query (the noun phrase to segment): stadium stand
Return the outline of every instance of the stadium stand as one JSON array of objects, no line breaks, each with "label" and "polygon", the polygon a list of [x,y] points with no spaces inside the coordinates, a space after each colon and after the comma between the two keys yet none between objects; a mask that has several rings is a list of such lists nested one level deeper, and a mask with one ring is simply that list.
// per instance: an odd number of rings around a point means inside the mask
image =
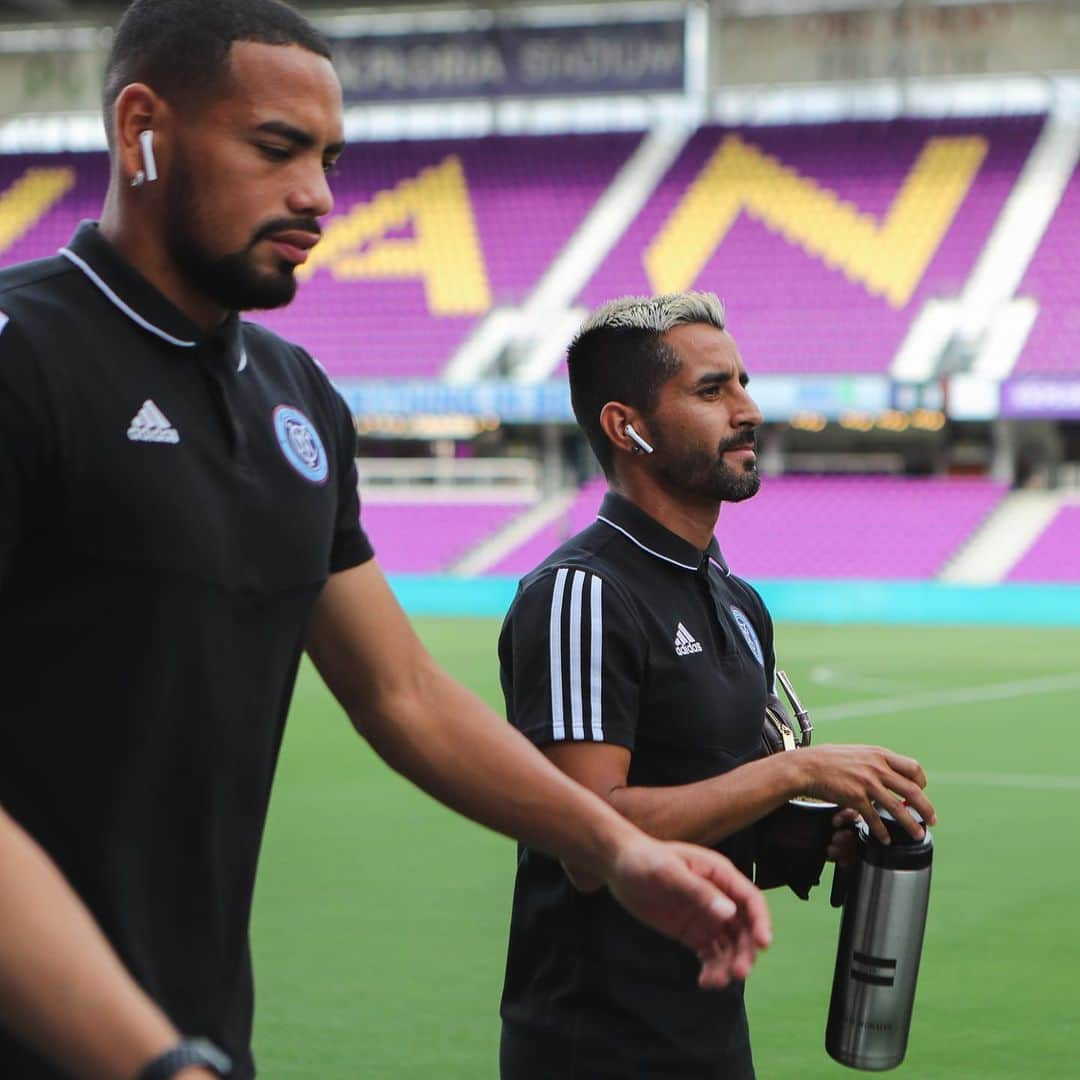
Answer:
[{"label": "stadium stand", "polygon": [[[759,497],[722,508],[717,534],[732,571],[750,579],[827,579],[932,580],[1005,495],[1005,486],[981,479],[939,478],[785,476],[765,478]],[[593,520],[605,487],[601,480],[585,484],[565,519],[538,532],[490,569],[491,573],[522,575],[539,562],[563,539]]]},{"label": "stadium stand", "polygon": [[758,498],[722,508],[718,530],[721,546],[734,572],[749,578],[846,578],[892,580],[932,580],[1005,495],[1006,487],[984,479],[864,476],[852,477],[786,476],[766,479]]},{"label": "stadium stand", "polygon": [[361,144],[347,151],[334,182],[336,210],[326,225],[325,237],[306,270],[310,281],[287,310],[259,315],[260,321],[306,345],[335,377],[436,377],[479,321],[495,304],[520,304],[641,138],[635,135],[465,139],[457,142],[380,144],[377,155]]},{"label": "stadium stand", "polygon": [[[754,373],[884,373],[924,299],[959,294],[1041,126],[1040,118],[1006,118],[993,120],[832,124],[821,128],[701,129],[691,140],[580,296],[587,307],[622,294],[704,287],[720,292],[729,306],[733,330]],[[289,309],[258,315],[259,320],[307,347],[335,377],[438,377],[458,347],[491,309],[521,304],[641,140],[637,134],[484,138],[350,147],[333,182],[337,206],[303,275],[307,280]],[[66,242],[79,219],[96,216],[107,178],[104,154],[0,157],[0,259],[5,264],[50,253]],[[1031,274],[1051,305],[1069,277],[1052,268],[1075,258],[1066,240],[1080,203],[1080,185],[1076,181],[1039,258],[1051,269]],[[1068,348],[1030,344],[1052,369],[1072,360]]]},{"label": "stadium stand", "polygon": [[1007,580],[1013,582],[1080,582],[1080,505],[1063,506],[1030,548],[1018,561],[1007,576]]},{"label": "stadium stand", "polygon": [[[309,349],[335,377],[437,377],[457,347],[494,304],[520,304],[640,140],[640,135],[612,134],[393,143],[350,147],[333,181],[337,208],[325,224],[325,237],[302,274],[308,279],[289,309],[258,315],[258,319]],[[51,254],[68,241],[79,220],[98,216],[108,177],[104,154],[0,156],[0,191],[5,193],[0,220],[0,265]]]},{"label": "stadium stand", "polygon": [[592,522],[595,518],[607,486],[603,477],[597,477],[583,485],[565,514],[554,522],[540,529],[503,558],[489,568],[487,574],[521,576],[530,570],[550,554],[563,541]]},{"label": "stadium stand", "polygon": [[50,255],[66,244],[80,221],[99,216],[108,177],[106,157],[102,154],[0,155],[0,265],[5,266]]},{"label": "stadium stand", "polygon": [[1014,371],[1016,375],[1033,374],[1075,374],[1080,353],[1080,299],[1077,295],[1076,282],[1080,276],[1080,246],[1077,242],[1077,230],[1080,219],[1080,169],[1076,169],[1054,216],[1020,286],[1019,295],[1033,298],[1038,302],[1039,312]]},{"label": "stadium stand", "polygon": [[753,372],[799,374],[885,372],[925,299],[959,294],[1043,123],[1038,117],[970,121],[905,121],[730,130],[704,127],[693,138],[583,294],[586,307],[621,294],[708,288],[725,298],[734,333]]},{"label": "stadium stand", "polygon": [[446,570],[467,551],[523,510],[523,503],[470,502],[463,496],[462,501],[448,502],[423,501],[382,503],[364,499],[362,513],[363,524],[374,546],[382,570],[393,573],[437,573]]}]

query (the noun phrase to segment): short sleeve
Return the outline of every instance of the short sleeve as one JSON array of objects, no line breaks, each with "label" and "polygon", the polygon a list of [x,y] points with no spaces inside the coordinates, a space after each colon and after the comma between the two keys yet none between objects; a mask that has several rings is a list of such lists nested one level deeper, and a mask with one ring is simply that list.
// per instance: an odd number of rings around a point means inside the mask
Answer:
[{"label": "short sleeve", "polygon": [[369,561],[373,556],[373,548],[361,525],[356,460],[356,434],[350,410],[341,396],[334,390],[334,405],[337,410],[338,492],[337,514],[329,569],[332,574]]},{"label": "short sleeve", "polygon": [[598,574],[573,566],[552,568],[522,586],[505,621],[499,644],[501,675],[509,720],[533,742],[541,746],[560,741],[588,741],[612,743],[632,749],[635,742],[641,686],[645,668],[645,638],[618,590]]},{"label": "short sleeve", "polygon": [[31,348],[24,336],[5,314],[0,311],[0,588],[10,571],[18,545],[31,525],[34,504],[51,489],[45,475],[49,458],[50,433],[43,384],[35,366]]}]

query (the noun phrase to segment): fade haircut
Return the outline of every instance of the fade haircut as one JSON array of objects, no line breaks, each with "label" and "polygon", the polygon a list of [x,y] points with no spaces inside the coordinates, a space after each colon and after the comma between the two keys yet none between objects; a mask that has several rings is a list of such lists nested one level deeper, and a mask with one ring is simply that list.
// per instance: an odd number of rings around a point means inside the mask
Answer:
[{"label": "fade haircut", "polygon": [[681,361],[662,335],[681,324],[704,324],[725,330],[724,306],[714,293],[690,292],[654,297],[625,297],[609,302],[589,316],[570,345],[567,356],[572,405],[576,418],[605,474],[611,476],[614,463],[614,448],[600,425],[600,414],[606,402],[617,401],[637,409],[646,417],[652,412],[661,386],[678,371]]},{"label": "fade haircut", "polygon": [[254,42],[273,45],[297,45],[330,60],[330,46],[321,33],[303,16],[279,0],[133,0],[116,28],[105,71],[103,98],[105,126],[111,144],[114,105],[123,87],[136,82],[145,83],[175,107],[196,106],[222,96],[228,90],[230,74],[229,53],[234,42]]}]

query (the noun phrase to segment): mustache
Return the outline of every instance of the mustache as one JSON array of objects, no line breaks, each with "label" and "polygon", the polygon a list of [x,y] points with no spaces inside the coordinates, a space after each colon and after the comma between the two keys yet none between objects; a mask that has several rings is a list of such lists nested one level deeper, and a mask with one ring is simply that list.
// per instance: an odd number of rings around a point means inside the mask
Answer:
[{"label": "mustache", "polygon": [[719,453],[722,454],[732,450],[747,448],[757,450],[757,428],[739,432],[719,443]]},{"label": "mustache", "polygon": [[294,218],[281,218],[270,221],[259,227],[253,236],[249,246],[253,246],[261,240],[282,232],[295,231],[307,232],[321,238],[323,229],[317,219],[310,217],[296,217]]}]

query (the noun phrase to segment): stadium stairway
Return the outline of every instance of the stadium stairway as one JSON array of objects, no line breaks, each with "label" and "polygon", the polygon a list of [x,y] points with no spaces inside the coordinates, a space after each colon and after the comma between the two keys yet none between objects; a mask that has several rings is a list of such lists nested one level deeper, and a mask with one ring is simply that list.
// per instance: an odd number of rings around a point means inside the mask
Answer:
[{"label": "stadium stairway", "polygon": [[930,298],[914,320],[891,366],[890,374],[895,380],[919,382],[934,377],[954,356],[970,359],[970,374],[994,380],[1008,377],[1023,350],[1038,313],[1038,304],[1032,298],[1015,296],[1057,210],[1080,157],[1080,127],[1072,110],[1052,112],[1026,161],[959,299]]},{"label": "stadium stairway", "polygon": [[488,571],[528,539],[566,514],[578,496],[578,488],[569,488],[549,496],[511,520],[467,552],[447,569],[449,573],[460,576],[478,576]]},{"label": "stadium stairway", "polygon": [[462,383],[489,376],[498,362],[508,355],[512,378],[529,382],[548,378],[563,358],[567,344],[582,321],[586,311],[574,304],[576,297],[626,231],[685,146],[692,132],[677,124],[654,129],[645,136],[544,273],[522,305],[514,311],[498,307],[482,321],[449,361],[443,376],[447,382]]},{"label": "stadium stairway", "polygon": [[1080,492],[1065,496],[1056,516],[1010,571],[1007,579],[1009,583],[1080,583]]},{"label": "stadium stairway", "polygon": [[993,379],[1003,379],[1011,373],[1038,313],[1038,306],[1031,298],[1014,297],[1054,217],[1080,156],[1080,125],[1072,111],[1062,115],[1061,111],[1051,114],[1007,202],[984,251],[967,284],[962,298],[959,331],[961,339],[980,342],[972,366],[972,374]]},{"label": "stadium stairway", "polygon": [[1012,568],[1019,562],[1057,515],[1063,498],[1060,493],[1041,491],[1017,491],[1004,498],[943,569],[939,579],[947,583],[977,585],[994,584],[1005,580]]}]

